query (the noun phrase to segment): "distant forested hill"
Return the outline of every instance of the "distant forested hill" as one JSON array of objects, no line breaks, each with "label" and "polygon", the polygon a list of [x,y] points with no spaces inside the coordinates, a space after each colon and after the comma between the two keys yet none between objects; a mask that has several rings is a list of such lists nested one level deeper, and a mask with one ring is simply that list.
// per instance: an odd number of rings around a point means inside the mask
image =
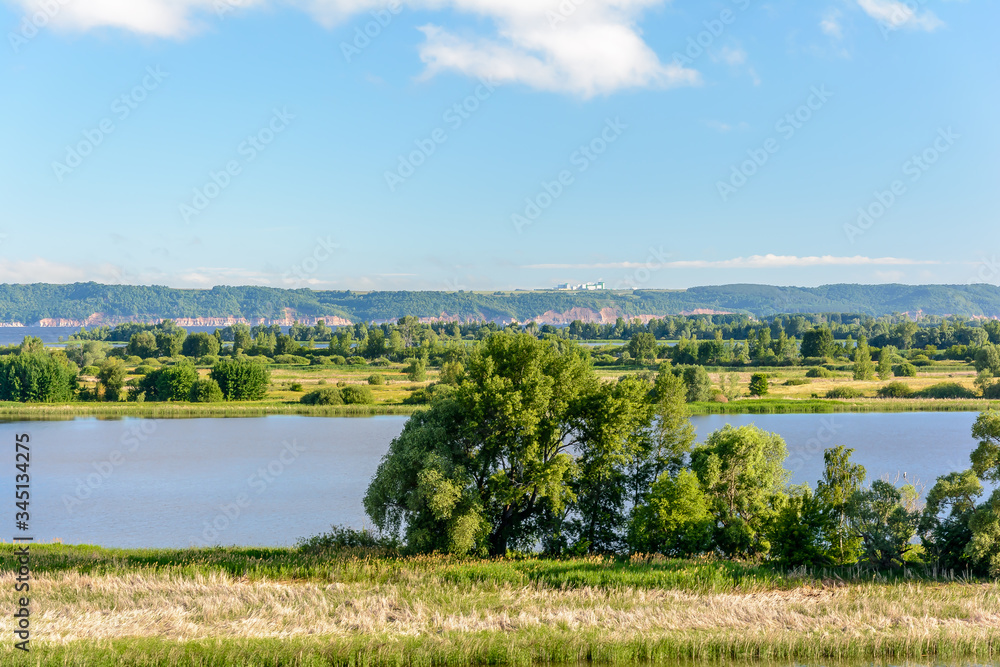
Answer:
[{"label": "distant forested hill", "polygon": [[85,320],[99,313],[104,321],[197,318],[232,318],[284,320],[290,318],[340,317],[353,321],[392,320],[404,316],[459,318],[465,320],[530,321],[549,313],[564,314],[575,309],[628,318],[641,315],[661,316],[700,310],[738,312],[764,316],[780,313],[829,312],[881,315],[901,312],[1000,317],[1000,287],[989,285],[830,285],[813,288],[779,287],[759,285],[731,285],[693,288],[686,290],[643,290],[632,292],[561,292],[551,291],[487,292],[345,292],[279,289],[263,287],[217,287],[210,290],[190,290],[153,286],[129,286],[82,283],[67,285],[35,284],[0,284],[0,322],[33,324],[43,320]]}]

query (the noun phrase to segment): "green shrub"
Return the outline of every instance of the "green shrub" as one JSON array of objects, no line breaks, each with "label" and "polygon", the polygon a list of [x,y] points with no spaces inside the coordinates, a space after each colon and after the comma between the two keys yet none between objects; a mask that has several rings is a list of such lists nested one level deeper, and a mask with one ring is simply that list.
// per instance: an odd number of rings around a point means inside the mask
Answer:
[{"label": "green shrub", "polygon": [[943,382],[931,386],[916,393],[914,397],[937,399],[958,399],[977,398],[977,393],[955,382]]},{"label": "green shrub", "polygon": [[355,365],[359,366],[363,365],[367,365],[367,361],[363,357],[357,356],[352,356],[345,361],[349,365]]},{"label": "green shrub", "polygon": [[324,365],[332,365],[334,362],[332,358],[327,356],[321,356],[317,355],[312,357],[310,363],[315,366]]},{"label": "green shrub", "polygon": [[147,400],[158,401],[189,401],[192,385],[199,379],[197,372],[193,366],[188,364],[178,364],[172,366],[157,368],[150,371],[137,381],[137,391],[144,392]]},{"label": "green shrub", "polygon": [[366,386],[350,385],[341,390],[343,398],[345,404],[364,405],[375,404],[374,396],[370,388]]},{"label": "green shrub", "polygon": [[137,356],[131,355],[133,356],[126,356],[123,360],[127,366],[137,366],[143,363],[142,358]]},{"label": "green shrub", "polygon": [[749,388],[749,392],[751,396],[763,396],[767,394],[769,390],[767,374],[761,373],[754,373],[751,378]]},{"label": "green shrub", "polygon": [[195,381],[191,388],[189,398],[190,402],[203,403],[212,403],[224,401],[224,395],[218,383],[214,379],[207,378]]},{"label": "green shrub", "polygon": [[924,354],[919,354],[912,358],[911,363],[915,366],[921,367],[926,366],[930,366],[934,363]]},{"label": "green shrub", "polygon": [[386,367],[391,366],[392,362],[388,359],[384,357],[380,357],[370,362],[370,366],[382,367]]},{"label": "green shrub", "polygon": [[213,367],[219,361],[219,357],[216,355],[203,355],[198,361],[198,365],[203,366],[209,367]]},{"label": "green shrub", "polygon": [[156,358],[152,357],[147,357],[142,360],[142,364],[149,366],[160,366],[161,364],[160,360]]},{"label": "green shrub", "polygon": [[0,357],[0,400],[24,402],[62,402],[71,400],[77,385],[77,376],[76,367],[64,357],[62,361],[44,352],[32,352]]},{"label": "green shrub", "polygon": [[809,380],[805,378],[790,378],[783,384],[786,386],[800,386],[810,384]]},{"label": "green shrub", "polygon": [[396,538],[390,537],[384,537],[365,530],[357,530],[352,528],[339,526],[332,526],[330,532],[298,540],[296,547],[300,552],[311,554],[348,549],[374,549],[397,550],[401,546]]},{"label": "green shrub", "polygon": [[146,375],[158,369],[148,365],[143,364],[135,368],[134,373],[136,375]]},{"label": "green shrub", "polygon": [[990,385],[985,386],[983,390],[983,398],[994,400],[1000,400],[1000,382],[997,382]]},{"label": "green shrub", "polygon": [[80,372],[80,374],[85,376],[92,377],[96,377],[100,371],[100,369],[98,366],[90,365],[83,368]]},{"label": "green shrub", "polygon": [[308,358],[296,355],[286,354],[282,354],[274,357],[274,363],[286,365],[309,365],[310,361]]},{"label": "green shrub", "polygon": [[333,355],[330,359],[333,364],[338,365],[346,365],[346,360],[344,356],[338,355]]},{"label": "green shrub", "polygon": [[211,374],[212,379],[216,380],[221,388],[226,400],[263,400],[270,383],[270,372],[263,364],[247,359],[225,359],[219,361],[213,368]]},{"label": "green shrub", "polygon": [[321,389],[305,394],[300,400],[301,403],[309,405],[319,405],[324,406],[344,404],[344,400],[340,389],[331,387]]},{"label": "green shrub", "polygon": [[818,366],[809,369],[806,373],[806,378],[831,378],[835,377],[835,373],[823,367]]},{"label": "green shrub", "polygon": [[436,383],[427,387],[418,389],[403,399],[402,403],[405,405],[419,405],[428,404],[437,399],[452,395],[455,389],[453,386],[441,383]]},{"label": "green shrub", "polygon": [[385,377],[381,374],[376,373],[369,376],[367,381],[369,385],[376,386],[380,386],[385,384]]},{"label": "green shrub", "polygon": [[909,398],[914,394],[913,389],[907,384],[900,382],[892,382],[879,388],[876,393],[877,398]]},{"label": "green shrub", "polygon": [[300,392],[304,390],[303,385],[299,382],[294,382],[289,385],[289,390],[295,392]]},{"label": "green shrub", "polygon": [[844,386],[846,387],[837,387],[830,390],[826,393],[826,398],[833,399],[853,399],[861,397],[864,393],[862,391],[854,387]]},{"label": "green shrub", "polygon": [[918,372],[916,366],[908,362],[904,362],[893,367],[893,373],[899,377],[916,377]]}]

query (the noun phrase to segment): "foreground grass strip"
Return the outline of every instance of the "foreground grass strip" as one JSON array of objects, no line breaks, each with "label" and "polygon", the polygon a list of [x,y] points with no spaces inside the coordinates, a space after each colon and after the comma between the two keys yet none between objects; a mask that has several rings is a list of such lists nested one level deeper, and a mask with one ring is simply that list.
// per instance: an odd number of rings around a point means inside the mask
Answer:
[{"label": "foreground grass strip", "polygon": [[[33,651],[27,663],[9,645],[0,647],[0,664],[74,665],[444,665],[613,664],[746,661],[779,662],[996,660],[1000,655],[1000,583],[993,581],[937,581],[910,576],[886,581],[862,571],[790,576],[766,567],[727,562],[666,560],[661,558],[544,560],[536,558],[482,560],[429,556],[403,558],[349,550],[308,555],[289,549],[116,550],[84,546],[39,545],[34,549]],[[13,563],[7,549],[0,563],[0,605],[13,606]]]}]

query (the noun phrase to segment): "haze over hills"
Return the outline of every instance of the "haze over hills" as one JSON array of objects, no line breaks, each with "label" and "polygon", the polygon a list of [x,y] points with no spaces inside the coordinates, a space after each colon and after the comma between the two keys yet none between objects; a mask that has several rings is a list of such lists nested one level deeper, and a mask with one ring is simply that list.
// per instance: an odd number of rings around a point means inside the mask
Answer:
[{"label": "haze over hills", "polygon": [[410,315],[428,319],[511,322],[565,323],[576,320],[613,323],[619,316],[628,319],[695,313],[745,313],[760,316],[788,313],[856,313],[876,316],[902,312],[1000,318],[1000,287],[992,285],[871,285],[841,284],[807,288],[743,284],[699,287],[682,290],[592,291],[438,292],[409,291],[375,292],[292,290],[256,286],[236,287],[219,286],[209,290],[178,289],[159,286],[104,285],[95,283],[61,284],[0,284],[0,323],[7,325],[77,326],[174,319],[185,325],[223,325],[235,322],[290,324],[294,319],[311,324],[322,318],[332,325],[361,321],[387,321]]}]

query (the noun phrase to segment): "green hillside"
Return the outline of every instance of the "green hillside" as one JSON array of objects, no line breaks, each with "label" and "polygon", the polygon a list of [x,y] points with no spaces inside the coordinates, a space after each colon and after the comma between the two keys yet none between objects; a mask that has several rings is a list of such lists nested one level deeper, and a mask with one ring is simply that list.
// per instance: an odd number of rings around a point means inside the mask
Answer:
[{"label": "green hillside", "polygon": [[563,313],[575,308],[598,310],[609,308],[622,318],[644,315],[662,316],[701,309],[747,313],[760,316],[782,313],[848,312],[875,315],[922,311],[926,314],[999,317],[1000,313],[1000,287],[989,285],[830,285],[813,288],[737,285],[698,287],[685,290],[644,290],[632,292],[567,292],[545,291],[490,292],[372,292],[289,290],[264,287],[217,287],[210,290],[189,290],[155,286],[132,286],[80,283],[68,285],[36,284],[0,284],[0,321],[30,324],[49,318],[81,320],[100,312],[107,318],[133,319],[219,317],[283,319],[289,311],[293,317],[339,316],[353,321],[392,320],[407,315],[434,317],[445,315],[466,320],[532,320],[548,312]]}]

